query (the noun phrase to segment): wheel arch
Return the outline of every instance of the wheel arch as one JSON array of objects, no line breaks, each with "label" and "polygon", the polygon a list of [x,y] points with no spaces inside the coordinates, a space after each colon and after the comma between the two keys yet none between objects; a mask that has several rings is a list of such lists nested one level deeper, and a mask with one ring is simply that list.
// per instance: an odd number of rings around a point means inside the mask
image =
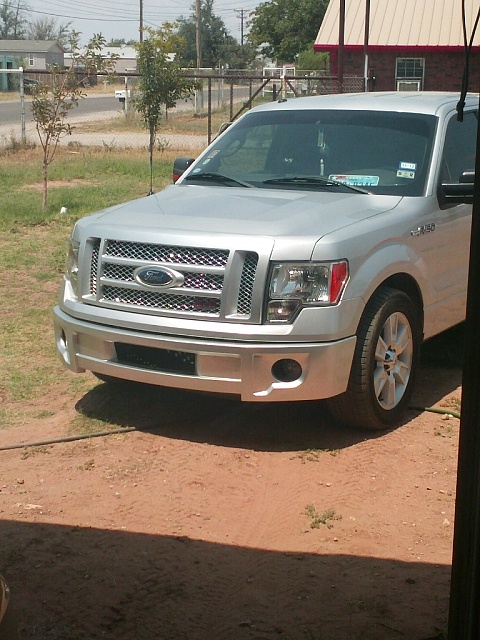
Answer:
[{"label": "wheel arch", "polygon": [[395,289],[404,293],[408,296],[417,312],[423,338],[424,318],[424,306],[422,294],[417,282],[410,274],[404,273],[398,273],[390,276],[383,281],[377,288],[374,293],[382,287],[388,287]]}]

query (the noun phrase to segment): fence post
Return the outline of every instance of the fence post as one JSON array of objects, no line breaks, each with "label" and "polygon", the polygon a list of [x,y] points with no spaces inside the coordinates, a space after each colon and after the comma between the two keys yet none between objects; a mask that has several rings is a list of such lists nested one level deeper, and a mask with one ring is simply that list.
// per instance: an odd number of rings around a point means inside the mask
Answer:
[{"label": "fence post", "polygon": [[125,116],[127,116],[128,112],[128,78],[126,75],[124,80],[125,92],[125,97],[124,108]]},{"label": "fence post", "polygon": [[23,67],[19,67],[20,75],[20,99],[21,111],[20,115],[21,119],[21,135],[22,143],[26,145],[26,114],[25,105],[24,82],[24,72]]},{"label": "fence post", "polygon": [[208,78],[208,92],[207,96],[208,100],[207,126],[207,139],[209,145],[211,141],[212,127],[212,80],[210,76]]}]

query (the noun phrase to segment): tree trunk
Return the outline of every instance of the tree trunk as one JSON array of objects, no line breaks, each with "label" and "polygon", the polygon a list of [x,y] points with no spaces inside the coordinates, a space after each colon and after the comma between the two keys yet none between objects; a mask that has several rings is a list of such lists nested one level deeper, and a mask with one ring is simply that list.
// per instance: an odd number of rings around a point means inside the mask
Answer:
[{"label": "tree trunk", "polygon": [[42,166],[43,188],[42,211],[46,211],[47,202],[48,186],[48,164],[46,155],[44,155],[43,160]]},{"label": "tree trunk", "polygon": [[150,189],[148,195],[153,195],[153,149],[155,137],[155,129],[154,124],[150,121],[149,152],[150,174]]}]

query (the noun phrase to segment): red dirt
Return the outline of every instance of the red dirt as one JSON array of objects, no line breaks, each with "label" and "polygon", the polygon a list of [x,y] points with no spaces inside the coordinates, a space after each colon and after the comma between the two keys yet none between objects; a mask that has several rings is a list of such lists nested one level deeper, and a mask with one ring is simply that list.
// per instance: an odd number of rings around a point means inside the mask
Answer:
[{"label": "red dirt", "polygon": [[[164,389],[129,388],[128,406],[117,410],[123,394],[100,382],[74,403],[59,394],[38,403],[39,418],[21,426],[0,430],[0,447],[64,436],[66,428],[78,414],[109,421],[113,428],[131,426],[137,431],[39,447],[0,451],[0,569],[10,584],[22,640],[250,640],[285,639],[302,640],[419,640],[441,636],[447,623],[457,457],[458,419],[429,412],[411,411],[405,424],[390,432],[375,435],[334,426],[319,403],[248,405],[233,400]],[[459,401],[461,370],[423,363],[414,406],[451,406]]]}]

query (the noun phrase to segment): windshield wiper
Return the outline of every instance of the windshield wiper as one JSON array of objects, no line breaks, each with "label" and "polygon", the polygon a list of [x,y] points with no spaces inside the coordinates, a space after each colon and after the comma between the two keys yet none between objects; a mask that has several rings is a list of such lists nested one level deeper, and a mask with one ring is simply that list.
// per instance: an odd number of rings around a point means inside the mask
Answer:
[{"label": "windshield wiper", "polygon": [[344,187],[345,189],[359,193],[367,194],[371,195],[371,192],[360,187],[329,178],[323,177],[297,176],[285,177],[265,180],[262,184],[299,184],[303,184],[308,186],[317,185],[339,187]]},{"label": "windshield wiper", "polygon": [[185,177],[185,181],[202,181],[215,182],[223,184],[230,186],[239,186],[251,188],[253,185],[247,182],[241,181],[231,177],[227,176],[214,172],[207,172],[203,173],[191,174]]}]

